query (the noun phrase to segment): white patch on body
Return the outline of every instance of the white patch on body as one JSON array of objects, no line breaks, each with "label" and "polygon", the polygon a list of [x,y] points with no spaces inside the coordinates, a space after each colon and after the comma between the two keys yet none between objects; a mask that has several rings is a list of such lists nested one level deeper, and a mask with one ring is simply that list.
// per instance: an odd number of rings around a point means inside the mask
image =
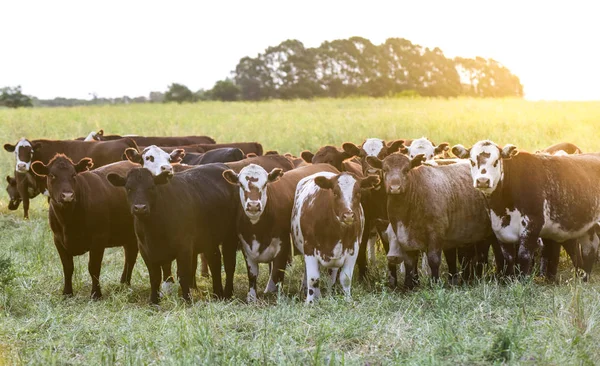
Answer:
[{"label": "white patch on body", "polygon": [[147,169],[151,172],[153,176],[159,175],[163,172],[173,172],[173,169],[171,165],[171,159],[170,155],[160,148],[155,145],[152,145],[145,148],[142,152],[142,166]]},{"label": "white patch on body", "polygon": [[260,244],[254,237],[251,243],[247,243],[244,239],[242,235],[238,235],[239,239],[242,244],[242,248],[247,256],[253,261],[257,263],[268,263],[272,262],[281,250],[281,244],[282,242],[280,238],[272,238],[271,243],[261,252],[259,252]]},{"label": "white patch on body", "polygon": [[367,156],[372,156],[377,157],[383,148],[384,144],[383,140],[376,138],[368,138],[370,139],[366,139],[362,146],[362,147],[365,152]]},{"label": "white patch on body", "polygon": [[[244,212],[251,222],[252,224],[256,224],[260,219],[261,216],[265,209],[267,202],[267,188],[268,172],[260,166],[255,164],[250,164],[242,169],[238,175],[238,178],[240,185],[239,193],[241,202]],[[250,192],[250,186],[258,188],[260,193],[260,198],[258,201],[248,200],[245,199],[245,192]],[[247,211],[247,205],[251,202],[260,204],[260,210],[256,213]]]},{"label": "white patch on body", "polygon": [[[540,232],[539,236],[543,238],[548,238],[560,242],[570,239],[574,238],[578,238],[584,235],[596,222],[591,222],[580,229],[576,231],[572,232],[564,230],[559,223],[552,220],[550,213],[550,205],[548,201],[544,200],[543,204],[544,224]],[[568,204],[567,202],[562,204]]]},{"label": "white patch on body", "polygon": [[505,243],[518,243],[519,239],[524,233],[526,229],[526,224],[524,227],[523,222],[528,225],[529,221],[529,218],[522,215],[520,211],[516,210],[509,211],[507,207],[506,213],[510,218],[510,222],[506,227],[502,227],[502,217],[497,216],[491,209],[490,212],[490,216],[492,229],[499,240]]},{"label": "white patch on body", "polygon": [[15,168],[16,172],[20,173],[24,173],[28,171],[29,171],[31,163],[31,159],[33,155],[33,150],[30,151],[32,151],[29,162],[24,162],[19,159],[19,149],[22,147],[32,147],[32,146],[27,140],[23,139],[21,139],[17,144],[15,147],[14,153],[16,158],[16,164]]}]

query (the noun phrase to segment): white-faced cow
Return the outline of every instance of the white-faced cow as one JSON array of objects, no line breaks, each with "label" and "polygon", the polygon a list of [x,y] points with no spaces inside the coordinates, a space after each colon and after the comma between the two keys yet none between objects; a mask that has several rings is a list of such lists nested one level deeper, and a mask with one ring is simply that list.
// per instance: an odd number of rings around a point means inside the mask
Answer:
[{"label": "white-faced cow", "polygon": [[125,154],[128,160],[141,165],[148,170],[155,176],[159,175],[163,173],[172,174],[174,173],[172,164],[180,163],[185,154],[184,149],[174,149],[171,153],[167,153],[163,150],[155,145],[152,145],[147,147],[140,153],[135,149],[130,148],[125,150]]},{"label": "white-faced cow", "polygon": [[[469,159],[471,166],[471,185],[486,195],[493,229],[499,241],[518,245],[517,257],[521,272],[528,275],[531,270],[531,257],[538,245],[538,237],[544,239],[544,250],[551,256],[548,260],[548,275],[551,279],[555,275],[561,243],[576,264],[573,241],[578,238],[584,258],[583,265],[587,278],[590,274],[599,244],[593,227],[600,221],[600,154],[586,154],[562,156],[555,156],[518,152],[514,145],[507,145],[502,148],[490,140],[478,141],[470,150],[460,145],[453,146],[453,153],[459,157]],[[510,250],[506,252],[507,265],[512,265],[515,259]]]},{"label": "white-faced cow", "polygon": [[249,290],[247,298],[249,302],[255,301],[257,296],[256,287],[259,263],[272,263],[270,279],[264,293],[275,292],[283,280],[285,267],[291,254],[290,229],[290,223],[295,191],[298,182],[304,177],[323,171],[338,173],[337,169],[327,164],[319,164],[298,168],[285,173],[281,168],[276,168],[269,172],[257,165],[252,164],[243,168],[238,175],[232,170],[225,171],[223,175],[226,180],[239,188],[239,200],[237,220],[237,231],[247,265],[249,282]]},{"label": "white-faced cow", "polygon": [[[468,163],[435,167],[422,165],[425,159],[422,153],[411,159],[403,154],[395,153],[388,156],[382,161],[375,157],[368,157],[367,162],[376,169],[381,169],[388,198],[388,217],[397,239],[405,255],[404,259],[406,267],[405,287],[409,289],[415,286],[414,269],[419,252],[426,252],[433,279],[438,280],[442,251],[459,247],[470,246],[483,241],[492,235],[489,218],[486,212],[484,196],[471,188]],[[450,274],[456,273],[456,253],[452,250],[450,255],[446,255]],[[400,250],[390,247],[389,259],[393,260],[395,255],[399,256]]]},{"label": "white-faced cow", "polygon": [[[218,297],[230,298],[233,291],[233,279],[237,241],[235,233],[235,205],[233,188],[223,180],[222,173],[228,168],[222,164],[207,164],[172,175],[167,173],[154,176],[146,168],[133,168],[126,176],[114,174],[108,176],[109,181],[116,186],[126,188],[129,207],[134,216],[135,233],[139,241],[140,251],[149,271],[151,289],[150,302],[158,303],[161,278],[161,266],[176,261],[178,276],[184,300],[190,301],[194,274],[194,261],[199,253],[205,253],[212,274],[213,294]],[[226,284],[223,290],[221,275],[221,256],[220,245],[222,245],[224,266],[226,274]]]},{"label": "white-faced cow", "polygon": [[350,173],[344,172],[340,174],[329,172],[320,172],[301,179],[296,189],[291,221],[294,245],[305,257],[307,291],[306,303],[311,304],[320,296],[319,281],[320,277],[319,268],[323,266],[331,270],[331,277],[330,286],[334,283],[339,269],[341,269],[339,279],[346,296],[350,297],[352,277],[362,235],[364,228],[364,213],[360,203],[361,191],[373,188],[379,181],[379,177],[373,176],[362,178]]},{"label": "white-faced cow", "polygon": [[47,179],[47,184],[50,197],[49,218],[50,226],[54,235],[54,242],[62,263],[64,274],[64,285],[63,294],[69,295],[73,294],[72,277],[74,268],[73,257],[89,252],[89,272],[92,279],[92,298],[97,299],[102,296],[99,280],[103,255],[106,248],[123,246],[125,251],[125,264],[120,283],[129,284],[138,251],[137,242],[133,228],[133,220],[127,205],[125,191],[114,187],[105,178],[110,173],[123,174],[135,166],[129,162],[119,162],[88,172],[92,164],[92,160],[88,158],[81,159],[76,165],[66,155],[58,154],[46,165],[40,162],[34,162],[31,167],[34,173]]}]

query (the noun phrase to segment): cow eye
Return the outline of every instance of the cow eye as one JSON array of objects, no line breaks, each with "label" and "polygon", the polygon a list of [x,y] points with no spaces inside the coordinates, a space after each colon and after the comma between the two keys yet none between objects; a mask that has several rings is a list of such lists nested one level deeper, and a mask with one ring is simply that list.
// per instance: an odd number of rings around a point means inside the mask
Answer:
[{"label": "cow eye", "polygon": [[493,167],[496,167],[499,161],[500,160],[496,160],[493,165]]},{"label": "cow eye", "polygon": [[470,163],[473,168],[475,165],[476,165],[474,161],[470,160]]}]

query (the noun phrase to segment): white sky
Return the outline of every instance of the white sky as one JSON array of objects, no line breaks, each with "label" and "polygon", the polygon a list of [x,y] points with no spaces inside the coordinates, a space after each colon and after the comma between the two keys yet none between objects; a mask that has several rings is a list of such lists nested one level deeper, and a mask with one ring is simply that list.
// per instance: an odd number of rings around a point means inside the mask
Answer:
[{"label": "white sky", "polygon": [[362,36],[377,44],[390,37],[401,37],[423,46],[441,48],[448,57],[460,56],[471,57],[478,55],[497,59],[521,78],[528,99],[600,100],[600,1],[528,1],[524,0],[432,1],[326,1],[264,1],[254,0],[232,1],[130,1],[0,0],[0,28],[3,32],[0,47],[0,86],[22,85],[24,93],[42,98],[65,97],[88,98],[92,91],[103,97],[148,95],[150,91],[164,91],[171,82],[183,83],[193,90],[211,88],[215,81],[228,77],[240,58],[256,54],[287,39],[299,39],[307,47],[318,46],[322,41]]}]

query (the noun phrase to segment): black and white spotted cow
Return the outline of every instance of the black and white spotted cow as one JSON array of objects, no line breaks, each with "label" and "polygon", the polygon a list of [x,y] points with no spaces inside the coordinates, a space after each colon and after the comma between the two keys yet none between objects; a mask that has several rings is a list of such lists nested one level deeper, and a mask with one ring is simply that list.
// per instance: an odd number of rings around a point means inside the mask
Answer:
[{"label": "black and white spotted cow", "polygon": [[157,176],[165,172],[172,175],[174,172],[172,164],[180,163],[185,154],[184,149],[174,149],[171,153],[167,153],[159,147],[152,145],[143,149],[140,154],[136,149],[130,148],[126,149],[125,152],[127,159],[134,163],[140,164],[151,172],[153,176]]},{"label": "black and white spotted cow", "polygon": [[[587,278],[590,274],[598,248],[598,240],[594,228],[600,219],[600,187],[597,183],[600,179],[600,153],[562,156],[555,156],[518,152],[514,145],[507,145],[502,148],[492,141],[484,140],[467,149],[461,145],[454,146],[452,150],[455,155],[470,160],[473,186],[486,195],[493,229],[499,241],[518,245],[517,260],[523,274],[529,274],[531,270],[531,262],[532,254],[538,245],[538,236],[544,240],[544,251],[541,255],[548,258],[547,276],[552,278],[556,273],[561,242],[571,257],[575,259],[573,240],[579,240],[584,261],[583,266]],[[505,250],[505,258],[509,267],[515,263],[514,251]]]}]

